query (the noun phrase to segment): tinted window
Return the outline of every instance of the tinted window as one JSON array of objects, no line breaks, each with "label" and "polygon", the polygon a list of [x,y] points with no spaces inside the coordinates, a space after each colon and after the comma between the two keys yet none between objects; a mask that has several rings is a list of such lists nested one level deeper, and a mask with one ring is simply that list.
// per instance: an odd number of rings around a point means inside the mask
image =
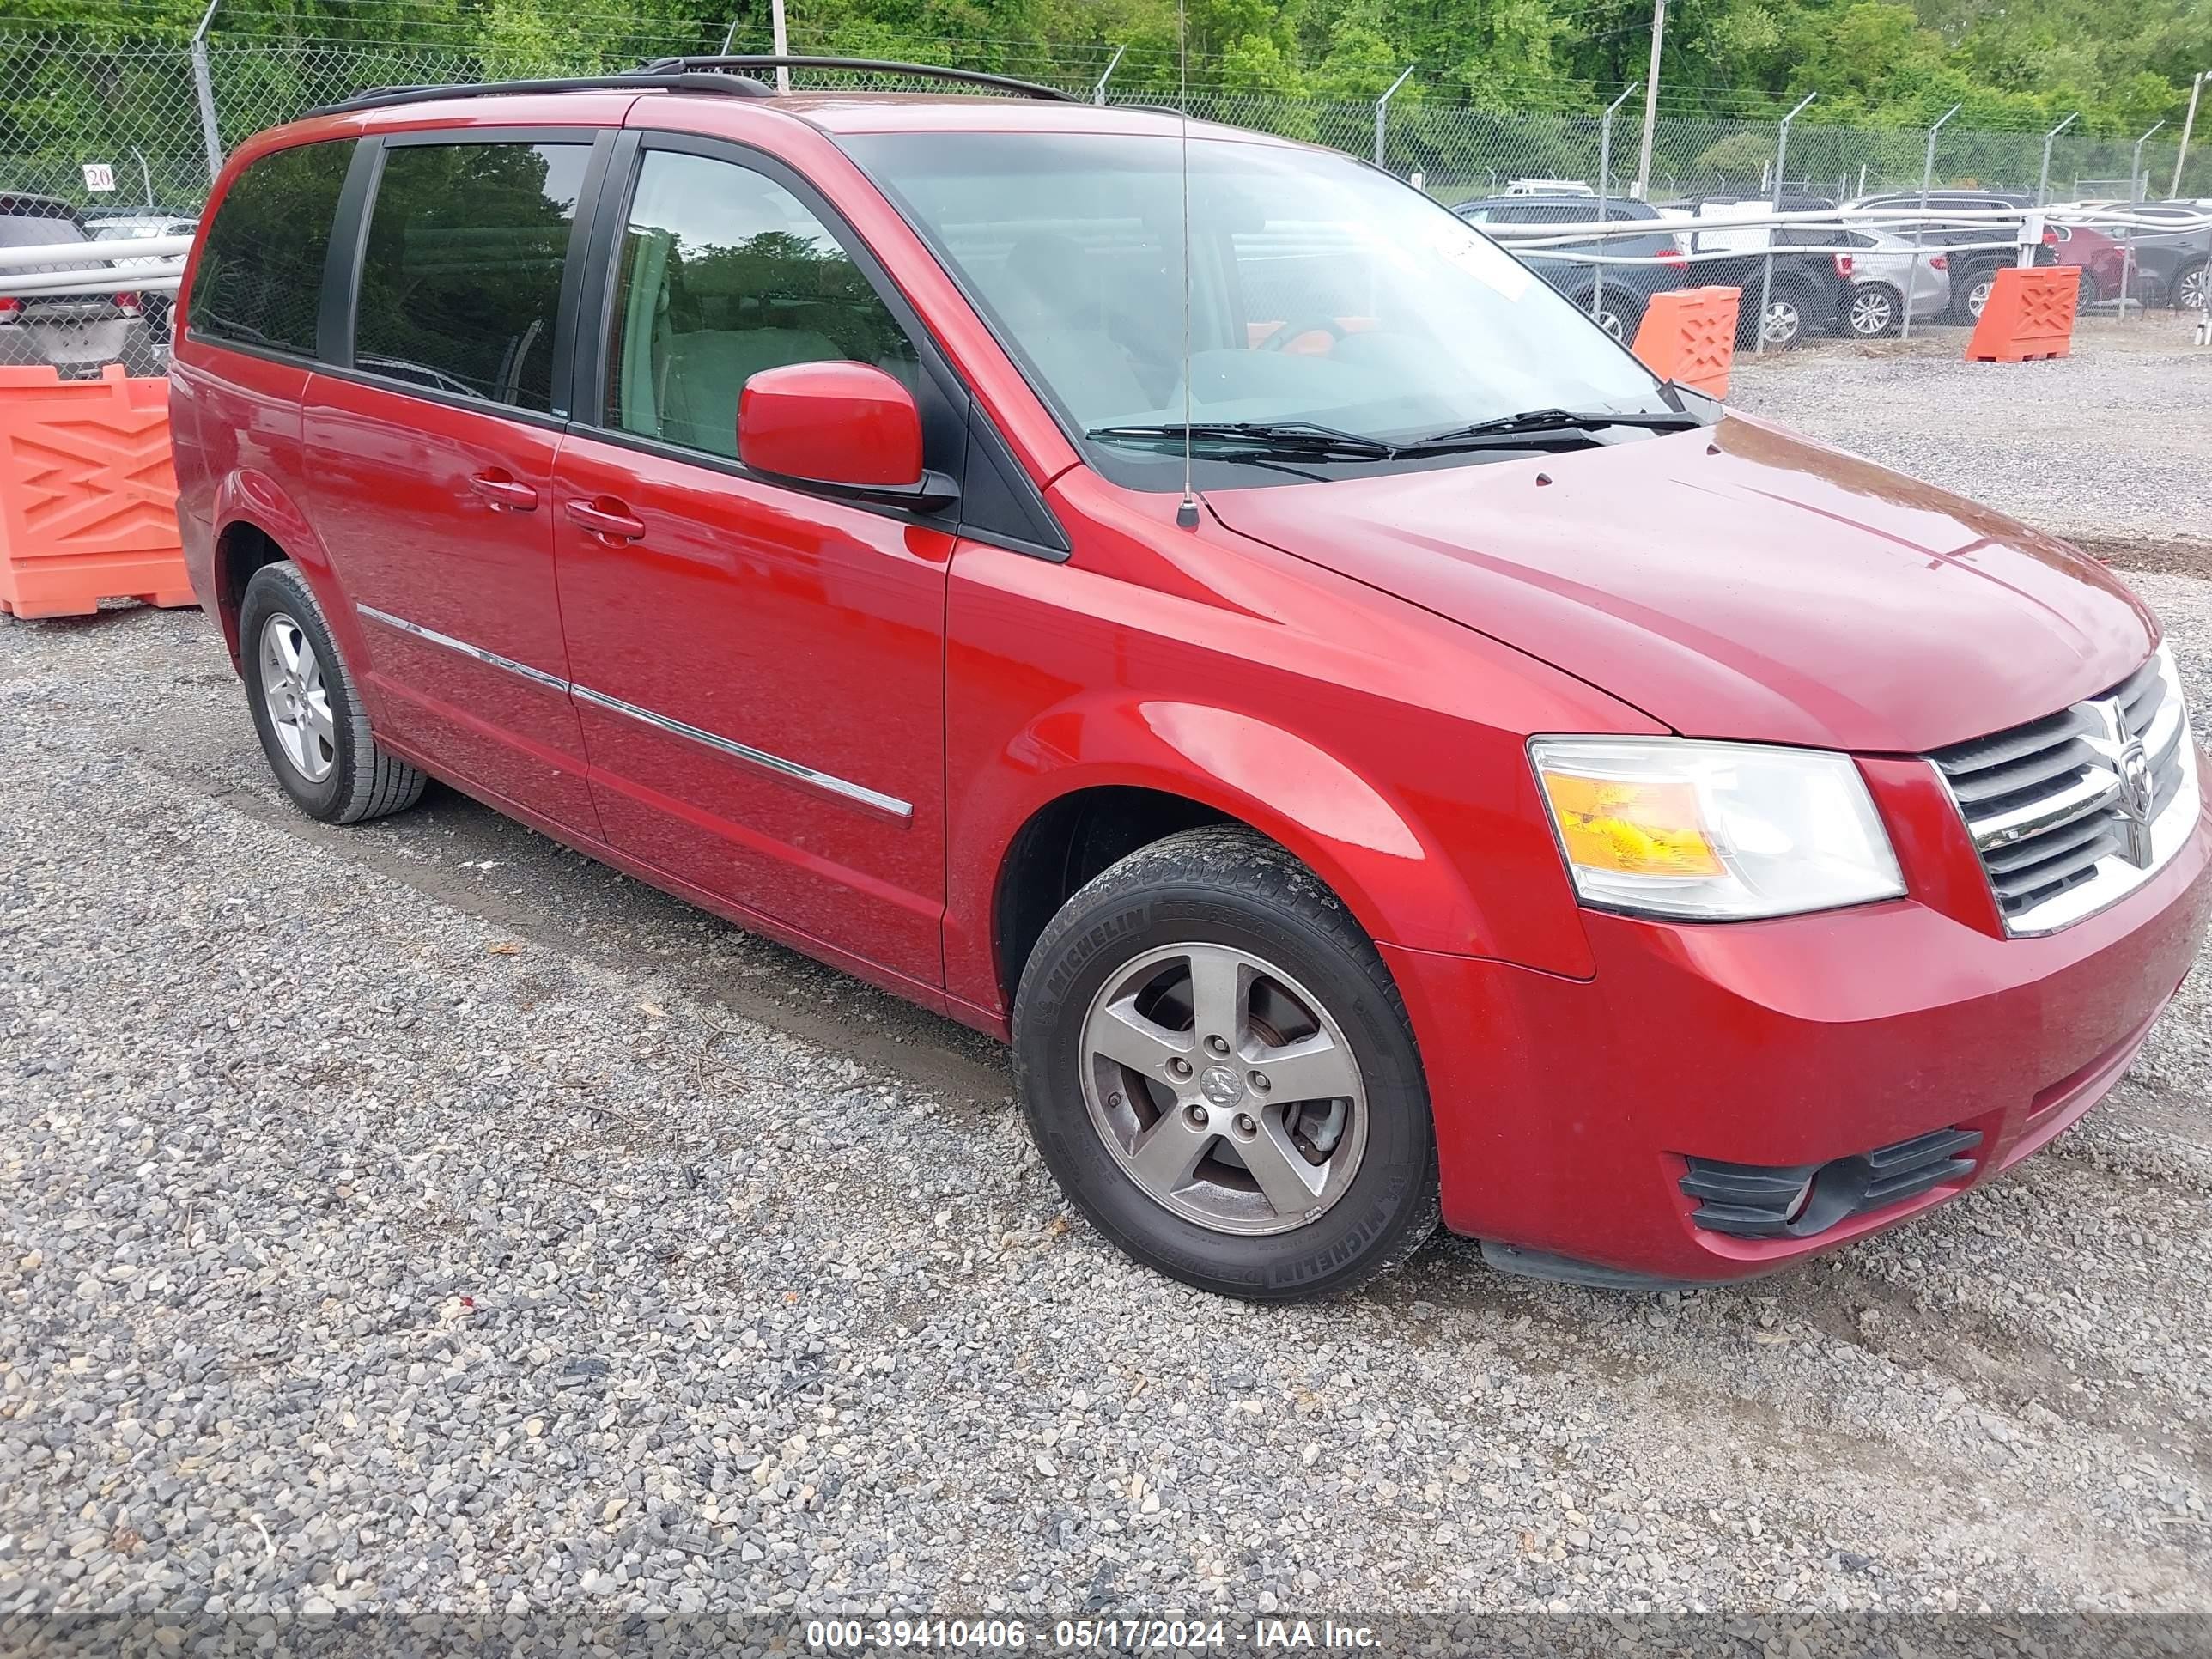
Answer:
[{"label": "tinted window", "polygon": [[203,337],[235,341],[311,356],[315,349],[321,283],[337,198],[354,151],[350,142],[304,145],[274,152],[255,161],[233,183],[204,238],[188,305],[190,331]]},{"label": "tinted window", "polygon": [[623,240],[609,361],[606,422],[615,428],[734,459],[739,394],[747,378],[763,369],[799,362],[848,360],[883,367],[913,388],[919,384],[915,349],[859,267],[821,222],[789,192],[756,172],[728,162],[680,153],[649,150],[644,159]]},{"label": "tinted window", "polygon": [[387,149],[376,192],[360,281],[354,358],[358,368],[541,413],[550,410],[556,322],[569,235],[591,149],[587,143],[399,145]]}]

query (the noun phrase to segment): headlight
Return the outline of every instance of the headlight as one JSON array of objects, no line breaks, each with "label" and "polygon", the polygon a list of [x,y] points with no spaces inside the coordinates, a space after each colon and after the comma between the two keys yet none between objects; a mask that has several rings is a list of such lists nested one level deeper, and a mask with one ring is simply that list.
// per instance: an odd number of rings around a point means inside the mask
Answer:
[{"label": "headlight", "polygon": [[1545,737],[1531,740],[1530,754],[1580,900],[1594,907],[1699,920],[1731,920],[1790,915],[1897,896],[1905,890],[1898,864],[1861,775],[1849,757],[1839,754],[1732,743],[1681,740]]}]

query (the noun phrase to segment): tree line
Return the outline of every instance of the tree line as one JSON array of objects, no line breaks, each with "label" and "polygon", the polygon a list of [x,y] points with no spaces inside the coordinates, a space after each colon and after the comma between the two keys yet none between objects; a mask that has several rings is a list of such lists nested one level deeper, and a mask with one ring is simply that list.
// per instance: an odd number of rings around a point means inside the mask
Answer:
[{"label": "tree line", "polygon": [[[2078,110],[2084,131],[2124,135],[2179,114],[2193,74],[2212,66],[2212,3],[2184,0],[1672,0],[1664,43],[1660,107],[1671,113],[1766,117],[1815,92],[1806,121],[1901,127],[1922,126],[1955,103],[1960,128],[2033,131]],[[1650,0],[1187,0],[1185,20],[1191,83],[1209,91],[1352,101],[1372,99],[1411,64],[1417,71],[1405,99],[1585,109],[1645,75],[1651,25]],[[454,46],[507,69],[591,56],[623,67],[641,51],[715,51],[734,20],[739,50],[767,50],[769,0],[220,0],[217,18],[225,36]],[[1123,92],[1171,93],[1178,74],[1176,0],[788,0],[793,50],[945,61],[1066,82],[1103,69],[1115,47],[1127,48],[1114,80]],[[158,35],[190,34],[204,0],[6,0],[4,21]]]}]

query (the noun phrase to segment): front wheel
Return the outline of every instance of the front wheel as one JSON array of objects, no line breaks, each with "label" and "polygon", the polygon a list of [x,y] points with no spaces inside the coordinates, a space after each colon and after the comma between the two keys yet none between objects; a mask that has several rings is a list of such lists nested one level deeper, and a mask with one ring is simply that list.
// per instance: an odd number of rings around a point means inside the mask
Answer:
[{"label": "front wheel", "polygon": [[1609,337],[1625,346],[1632,345],[1642,316],[1643,307],[1632,299],[1616,300],[1609,296],[1597,303],[1590,312],[1591,318]]},{"label": "front wheel", "polygon": [[2201,311],[2208,307],[2208,263],[2201,262],[2178,274],[2172,289],[2172,302],[2175,309]]},{"label": "front wheel", "polygon": [[1869,283],[1854,288],[1846,301],[1844,312],[1844,328],[1850,337],[1862,339],[1875,339],[1898,332],[1903,313],[1902,297],[1897,290],[1883,283]]},{"label": "front wheel", "polygon": [[1212,826],[1174,836],[1131,854],[1074,895],[1049,925],[1025,967],[1013,1018],[1016,1077],[1027,1120],[1044,1158],[1069,1199],[1128,1255],[1187,1284],[1222,1294],[1260,1300],[1298,1300],[1347,1290],[1403,1261],[1432,1232],[1439,1215],[1435,1142],[1422,1070],[1403,1005],[1379,955],[1338,899],[1288,853],[1247,830]]}]

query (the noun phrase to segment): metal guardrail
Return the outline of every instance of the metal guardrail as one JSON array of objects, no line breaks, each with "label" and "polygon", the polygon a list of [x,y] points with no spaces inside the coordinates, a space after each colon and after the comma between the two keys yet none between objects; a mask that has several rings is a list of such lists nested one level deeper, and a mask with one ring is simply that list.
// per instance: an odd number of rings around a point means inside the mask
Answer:
[{"label": "metal guardrail", "polygon": [[107,294],[118,291],[173,293],[179,284],[184,260],[194,240],[188,235],[116,242],[79,241],[53,245],[0,248],[0,297],[57,296]]}]

